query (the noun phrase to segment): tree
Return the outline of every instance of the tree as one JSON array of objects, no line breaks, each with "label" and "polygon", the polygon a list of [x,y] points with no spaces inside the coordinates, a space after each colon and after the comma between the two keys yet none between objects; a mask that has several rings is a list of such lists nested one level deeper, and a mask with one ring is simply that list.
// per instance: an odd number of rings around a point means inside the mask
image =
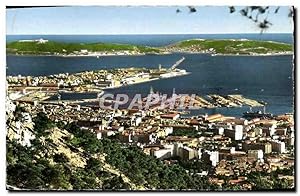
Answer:
[{"label": "tree", "polygon": [[[270,20],[269,22],[268,16],[271,14],[277,14],[280,10],[280,6],[273,8],[269,6],[246,6],[243,8],[238,10],[235,6],[229,6],[229,13],[231,14],[237,12],[242,16],[250,20],[255,23],[262,33],[264,32],[274,24]],[[197,9],[193,6],[188,6],[189,12],[190,13],[196,13]],[[295,8],[291,7],[288,15],[286,16],[290,18],[294,16],[294,9]],[[183,12],[179,9],[176,9],[176,13],[180,13]]]},{"label": "tree", "polygon": [[54,127],[54,123],[47,117],[45,113],[41,112],[39,113],[38,113],[36,117],[35,117],[33,121],[34,123],[34,130],[37,136],[48,136],[50,134],[49,129],[53,127]]},{"label": "tree", "polygon": [[58,163],[67,163],[69,161],[68,157],[64,154],[62,153],[58,153],[60,154],[56,154],[53,156],[53,160]]}]

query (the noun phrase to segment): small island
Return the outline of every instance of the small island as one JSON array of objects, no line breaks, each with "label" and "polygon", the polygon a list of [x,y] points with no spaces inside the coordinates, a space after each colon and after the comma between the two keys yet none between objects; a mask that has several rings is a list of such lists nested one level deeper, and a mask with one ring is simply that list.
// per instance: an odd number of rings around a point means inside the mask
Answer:
[{"label": "small island", "polygon": [[289,44],[270,41],[262,41],[242,39],[221,39],[215,40],[199,39],[187,40],[161,47],[152,47],[126,44],[106,43],[67,43],[50,41],[42,39],[36,40],[22,40],[11,42],[6,44],[7,54],[18,55],[40,55],[71,56],[92,56],[121,55],[134,55],[157,54],[182,53],[200,53],[216,55],[289,55],[293,54],[293,46]]}]

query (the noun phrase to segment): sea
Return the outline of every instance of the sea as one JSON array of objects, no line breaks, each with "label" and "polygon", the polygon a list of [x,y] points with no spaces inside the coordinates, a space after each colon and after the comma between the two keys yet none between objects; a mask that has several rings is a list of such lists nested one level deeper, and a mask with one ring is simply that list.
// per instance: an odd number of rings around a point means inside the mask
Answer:
[{"label": "sea", "polygon": [[[145,95],[149,93],[151,87],[156,91],[163,93],[171,94],[174,89],[177,94],[196,94],[204,96],[213,93],[222,95],[235,94],[241,94],[246,97],[266,102],[266,111],[275,114],[294,113],[294,60],[293,55],[267,56],[213,56],[206,54],[197,54],[175,53],[174,54],[156,55],[122,56],[104,56],[99,58],[93,57],[67,57],[45,56],[23,56],[7,55],[7,75],[26,75],[34,76],[55,74],[64,72],[73,73],[88,70],[107,69],[131,67],[137,67],[158,68],[159,64],[166,68],[171,66],[178,60],[184,56],[185,60],[178,67],[192,73],[185,76],[158,80],[114,89],[106,90],[106,93],[124,93],[132,96],[137,93]],[[7,42],[25,39],[44,39],[62,42],[91,43],[101,42],[106,43],[122,43],[157,47],[175,43],[179,41],[190,39],[239,39],[260,40],[280,42],[294,44],[293,34],[272,34],[264,33],[262,34],[201,34],[167,35],[6,35]],[[249,107],[241,107],[237,108],[226,108],[204,109],[190,111],[189,115],[211,114],[220,113],[225,115],[241,117],[244,112],[249,111]],[[73,94],[62,94],[62,99],[96,98],[97,95],[93,93],[87,94],[71,93]],[[255,108],[252,110],[261,110],[264,108]],[[57,99],[57,97],[53,97],[50,99]]]}]

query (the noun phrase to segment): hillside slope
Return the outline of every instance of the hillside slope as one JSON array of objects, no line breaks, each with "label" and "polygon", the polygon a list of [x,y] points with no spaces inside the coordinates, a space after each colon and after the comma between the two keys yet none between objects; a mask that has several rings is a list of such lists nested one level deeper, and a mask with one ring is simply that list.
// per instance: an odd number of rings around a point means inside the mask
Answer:
[{"label": "hillside slope", "polygon": [[64,125],[60,122],[56,123],[52,121],[43,113],[39,113],[33,120],[34,127],[32,131],[35,135],[28,146],[23,146],[21,142],[11,137],[7,139],[7,187],[16,190],[120,190],[192,190],[207,190],[214,189],[217,187],[209,183],[208,178],[190,174],[182,167],[176,164],[172,165],[166,165],[161,161],[151,156],[147,155],[139,148],[122,145],[116,140],[106,139],[98,140],[94,134],[86,130],[82,130],[74,123]]},{"label": "hillside slope", "polygon": [[[72,146],[71,141],[77,139],[75,135],[62,128],[58,128],[56,124],[49,120],[46,116],[41,113],[29,124],[35,128],[29,132],[35,136],[30,138],[30,142],[25,138],[19,137],[28,131],[28,122],[21,119],[14,118],[25,111],[19,110],[9,111],[14,115],[7,115],[7,124],[8,130],[6,143],[7,147],[7,188],[11,190],[92,190],[90,189],[109,190],[119,189],[132,190],[145,189],[141,186],[137,186],[127,177],[116,168],[106,162],[105,157],[103,153],[97,153],[87,148],[77,147]],[[90,141],[97,142],[96,137],[86,134]],[[20,125],[18,129],[14,125],[16,120]]]},{"label": "hillside slope", "polygon": [[239,39],[239,40],[228,39],[224,40],[212,40],[194,39],[192,40],[186,40],[171,45],[160,47],[153,47],[141,46],[126,44],[102,43],[68,43],[48,41],[41,41],[37,40],[29,41],[18,41],[7,43],[6,47],[7,51],[7,54],[28,55],[101,55],[129,55],[152,54],[159,54],[179,52],[200,53],[223,54],[237,55],[274,54],[293,54],[293,48],[291,44],[282,43],[267,41],[243,40]]},{"label": "hillside slope", "polygon": [[6,45],[7,53],[10,54],[22,54],[45,55],[60,55],[77,54],[89,52],[128,52],[128,54],[133,54],[154,53],[159,51],[154,48],[142,46],[138,46],[126,44],[102,43],[68,43],[49,41],[45,42],[35,41],[29,41],[25,42],[19,41],[14,41],[16,42],[11,42]]},{"label": "hillside slope", "polygon": [[188,40],[180,42],[164,47],[164,50],[170,52],[199,52],[204,53],[227,54],[243,54],[247,55],[256,54],[268,54],[291,53],[293,50],[292,45],[283,43],[274,42],[266,41],[244,40],[204,40],[200,39],[198,40]]}]

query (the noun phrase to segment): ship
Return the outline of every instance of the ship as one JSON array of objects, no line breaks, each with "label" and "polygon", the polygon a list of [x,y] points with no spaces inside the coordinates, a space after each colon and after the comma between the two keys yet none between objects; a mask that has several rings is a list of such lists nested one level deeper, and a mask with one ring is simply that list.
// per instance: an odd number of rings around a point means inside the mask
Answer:
[{"label": "ship", "polygon": [[266,113],[261,111],[252,112],[246,111],[248,112],[243,113],[243,117],[247,119],[261,118],[265,119],[268,118],[272,118],[273,116],[274,115],[270,113]]},{"label": "ship", "polygon": [[247,119],[262,118],[264,119],[269,118],[273,118],[273,114],[269,113],[266,113],[265,110],[265,106],[263,111],[258,110],[260,111],[258,111],[252,112],[252,108],[250,106],[250,111],[248,111],[243,113],[243,117]]},{"label": "ship", "polygon": [[248,112],[243,113],[243,117],[247,119],[262,118],[272,118],[273,116],[273,114],[269,113],[263,113],[262,111],[250,112],[246,111]]}]

